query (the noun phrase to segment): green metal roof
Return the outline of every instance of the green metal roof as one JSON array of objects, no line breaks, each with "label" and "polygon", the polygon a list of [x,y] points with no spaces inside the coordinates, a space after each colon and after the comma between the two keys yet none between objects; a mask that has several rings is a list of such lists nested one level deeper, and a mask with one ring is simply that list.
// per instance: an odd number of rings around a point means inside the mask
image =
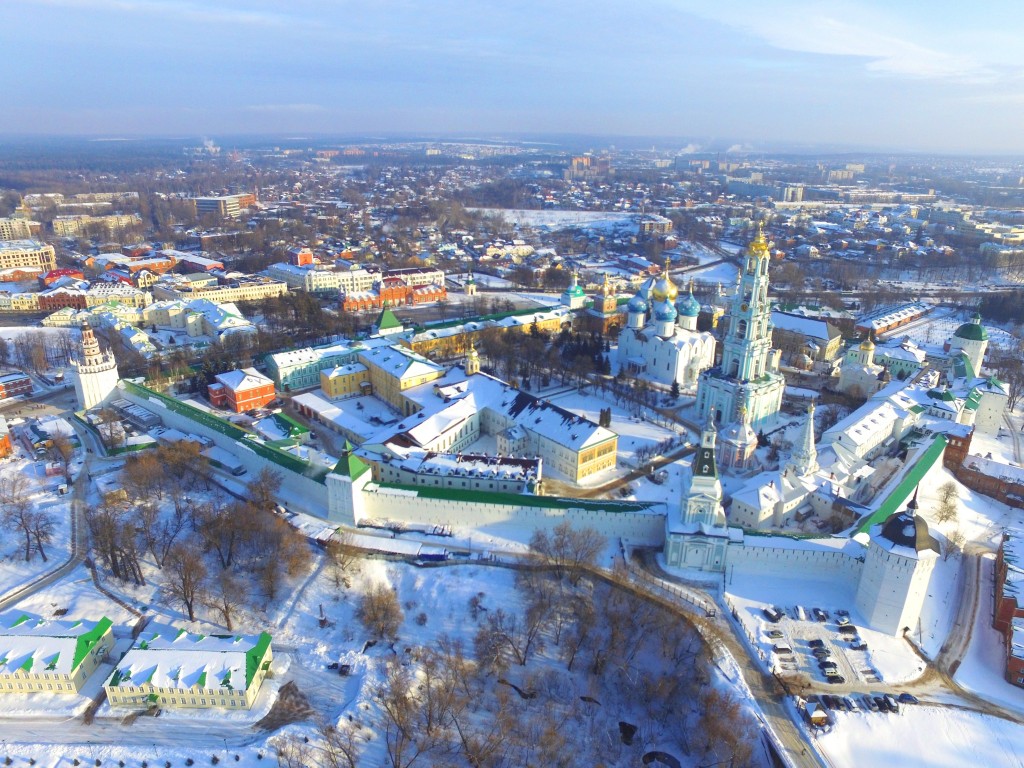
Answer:
[{"label": "green metal roof", "polygon": [[958,338],[975,341],[984,341],[988,339],[987,331],[980,323],[970,322],[960,326],[954,334]]},{"label": "green metal roof", "polygon": [[864,518],[856,529],[857,533],[866,532],[874,525],[882,522],[902,508],[909,497],[941,455],[947,444],[947,440],[944,435],[939,434],[935,436],[931,444],[918,458],[903,478],[893,490],[882,502],[876,511]]},{"label": "green metal roof", "polygon": [[646,511],[655,506],[658,502],[633,502],[602,499],[582,499],[567,497],[541,496],[485,491],[473,489],[449,488],[389,483],[382,483],[378,486],[383,489],[393,489],[414,492],[418,497],[521,507],[526,506],[557,509],[579,509],[617,513]]},{"label": "green metal roof", "polygon": [[403,325],[389,308],[385,308],[380,313],[375,324],[379,330],[389,330],[403,327]]},{"label": "green metal roof", "polygon": [[264,632],[259,635],[257,643],[251,649],[246,652],[246,689],[249,689],[259,667],[266,655],[270,647],[272,638],[269,633]]},{"label": "green metal roof", "polygon": [[73,658],[71,671],[77,670],[88,654],[96,645],[112,626],[112,622],[109,618],[103,617],[97,623],[95,627],[78,637]]},{"label": "green metal roof", "polygon": [[350,442],[346,440],[342,456],[334,467],[334,473],[347,477],[354,480],[361,476],[370,469],[369,465],[354,453],[354,448]]}]

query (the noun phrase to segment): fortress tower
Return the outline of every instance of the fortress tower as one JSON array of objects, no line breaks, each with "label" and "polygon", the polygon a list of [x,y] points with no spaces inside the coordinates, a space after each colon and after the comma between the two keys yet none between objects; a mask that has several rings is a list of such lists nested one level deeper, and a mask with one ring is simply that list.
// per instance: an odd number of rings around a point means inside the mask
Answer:
[{"label": "fortress tower", "polygon": [[75,371],[75,389],[79,405],[82,410],[88,410],[104,403],[115,389],[119,380],[115,359],[110,351],[103,352],[90,326],[86,323],[82,328],[82,346],[78,357],[70,362]]}]

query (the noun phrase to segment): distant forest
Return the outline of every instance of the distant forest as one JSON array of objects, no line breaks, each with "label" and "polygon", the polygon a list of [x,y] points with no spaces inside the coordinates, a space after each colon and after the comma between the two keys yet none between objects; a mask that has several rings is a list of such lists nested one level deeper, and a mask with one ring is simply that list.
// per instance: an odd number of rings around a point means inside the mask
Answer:
[{"label": "distant forest", "polygon": [[996,322],[1011,322],[1024,323],[1024,289],[1016,289],[1011,291],[984,295],[978,308],[984,319]]}]

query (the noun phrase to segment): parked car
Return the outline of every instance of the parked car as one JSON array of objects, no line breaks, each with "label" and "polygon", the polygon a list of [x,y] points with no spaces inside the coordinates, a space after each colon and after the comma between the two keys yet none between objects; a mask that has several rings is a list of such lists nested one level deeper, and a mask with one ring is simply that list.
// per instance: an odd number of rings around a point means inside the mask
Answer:
[{"label": "parked car", "polygon": [[782,638],[785,634],[780,630],[776,629],[772,629],[767,631],[767,637],[773,639],[777,639]]},{"label": "parked car", "polygon": [[836,674],[826,676],[826,681],[832,684],[845,684],[846,680],[843,676]]},{"label": "parked car", "polygon": [[886,713],[890,711],[884,697],[882,696],[874,696],[873,700],[876,706],[876,711]]},{"label": "parked car", "polygon": [[767,606],[762,611],[763,615],[771,622],[776,623],[780,621],[783,615],[775,606]]},{"label": "parked car", "polygon": [[911,694],[907,692],[902,692],[897,698],[897,702],[905,704],[918,704],[919,702],[917,698]]},{"label": "parked car", "polygon": [[851,712],[856,712],[858,709],[855,702],[852,698],[848,697],[843,697],[843,701],[846,711]]},{"label": "parked car", "polygon": [[889,710],[894,713],[899,713],[899,705],[895,697],[888,694],[884,696],[884,700]]},{"label": "parked car", "polygon": [[879,710],[878,703],[873,697],[868,694],[863,694],[862,700],[864,704],[866,709],[871,712],[878,712]]},{"label": "parked car", "polygon": [[836,662],[831,660],[823,660],[818,663],[819,668],[826,672],[826,675],[828,670],[837,670],[838,666]]},{"label": "parked car", "polygon": [[823,623],[827,621],[828,617],[827,613],[821,609],[817,608],[813,608],[812,611],[814,617],[816,621]]},{"label": "parked car", "polygon": [[828,649],[824,648],[817,648],[812,651],[812,653],[819,661],[830,657],[831,653]]},{"label": "parked car", "polygon": [[823,640],[819,638],[811,639],[808,643],[811,648],[824,648],[825,644]]}]

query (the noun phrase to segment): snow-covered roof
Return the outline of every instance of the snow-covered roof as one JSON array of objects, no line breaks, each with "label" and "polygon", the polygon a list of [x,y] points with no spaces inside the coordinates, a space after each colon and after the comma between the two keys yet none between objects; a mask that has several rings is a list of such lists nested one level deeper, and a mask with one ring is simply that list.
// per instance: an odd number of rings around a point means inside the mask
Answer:
[{"label": "snow-covered roof", "polygon": [[245,691],[250,686],[257,671],[270,649],[271,636],[265,632],[258,635],[206,635],[189,633],[185,630],[163,627],[155,631],[149,629],[140,634],[133,646],[119,662],[106,685],[140,687],[148,685],[157,688]]},{"label": "snow-covered roof", "polygon": [[243,369],[239,369],[216,375],[217,381],[226,387],[235,392],[273,384],[273,381],[260,373],[253,368],[247,368]]},{"label": "snow-covered roof", "polygon": [[35,674],[46,672],[57,674],[72,674],[95,646],[110,630],[112,621],[105,617],[96,622],[86,621],[60,621],[28,616],[20,612],[12,612],[0,617],[0,675],[12,674],[18,671]]}]

